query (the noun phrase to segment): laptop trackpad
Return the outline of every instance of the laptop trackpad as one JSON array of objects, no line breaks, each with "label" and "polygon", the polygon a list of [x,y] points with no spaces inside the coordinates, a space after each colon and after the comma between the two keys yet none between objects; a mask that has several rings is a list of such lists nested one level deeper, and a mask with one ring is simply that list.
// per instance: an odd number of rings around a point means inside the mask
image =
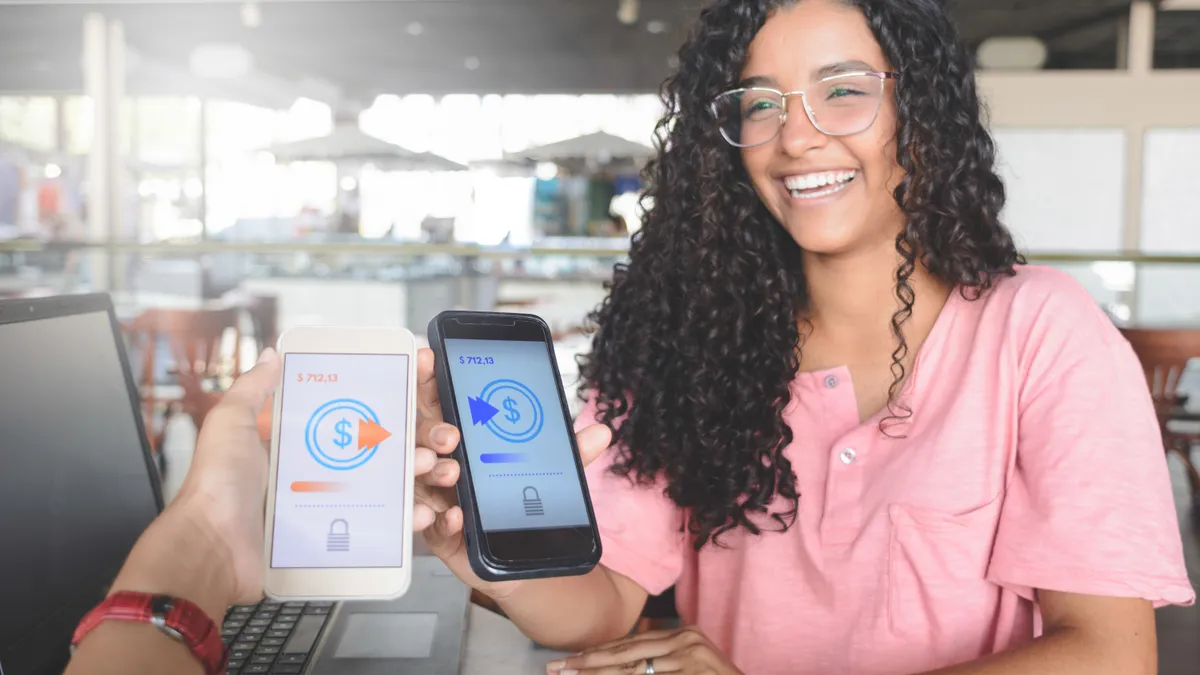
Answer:
[{"label": "laptop trackpad", "polygon": [[334,650],[333,658],[374,659],[425,658],[431,657],[438,618],[438,613],[409,613],[362,613],[350,614],[345,620],[345,629]]}]

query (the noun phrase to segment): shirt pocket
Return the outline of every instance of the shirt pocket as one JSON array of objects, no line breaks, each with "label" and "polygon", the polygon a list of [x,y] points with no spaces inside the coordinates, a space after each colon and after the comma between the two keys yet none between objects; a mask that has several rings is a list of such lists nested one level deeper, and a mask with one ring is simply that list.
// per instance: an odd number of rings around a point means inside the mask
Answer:
[{"label": "shirt pocket", "polygon": [[999,607],[1000,589],[986,579],[1002,501],[999,495],[985,504],[962,513],[952,513],[904,504],[890,504],[888,510],[891,524],[887,571],[887,614],[889,630],[896,636],[925,643],[938,654],[938,660],[946,664],[979,656],[987,650],[994,616]]}]

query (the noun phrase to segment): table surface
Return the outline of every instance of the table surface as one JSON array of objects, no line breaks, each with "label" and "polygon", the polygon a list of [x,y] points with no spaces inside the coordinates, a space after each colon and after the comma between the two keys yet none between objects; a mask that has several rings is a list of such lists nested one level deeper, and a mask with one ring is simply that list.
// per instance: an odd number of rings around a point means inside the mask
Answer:
[{"label": "table surface", "polygon": [[472,604],[469,613],[461,675],[536,675],[544,673],[547,662],[569,655],[567,653],[537,647],[532,641],[521,633],[511,621],[488,610]]}]

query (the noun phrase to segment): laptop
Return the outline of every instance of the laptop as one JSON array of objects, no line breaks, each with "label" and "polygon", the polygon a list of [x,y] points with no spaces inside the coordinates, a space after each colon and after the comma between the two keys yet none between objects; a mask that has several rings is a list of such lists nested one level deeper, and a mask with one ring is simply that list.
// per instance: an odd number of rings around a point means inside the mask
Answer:
[{"label": "laptop", "polygon": [[[47,675],[61,672],[67,662],[70,637],[78,620],[102,598],[137,538],[165,506],[143,423],[139,398],[111,299],[103,293],[0,302],[0,382],[4,392],[0,413],[0,596],[0,675]],[[410,592],[399,600],[384,602],[264,602],[251,606],[230,608],[222,625],[222,636],[231,649],[230,674],[365,675],[454,675],[460,671],[470,592],[438,559],[417,550],[413,556],[414,576]]]}]

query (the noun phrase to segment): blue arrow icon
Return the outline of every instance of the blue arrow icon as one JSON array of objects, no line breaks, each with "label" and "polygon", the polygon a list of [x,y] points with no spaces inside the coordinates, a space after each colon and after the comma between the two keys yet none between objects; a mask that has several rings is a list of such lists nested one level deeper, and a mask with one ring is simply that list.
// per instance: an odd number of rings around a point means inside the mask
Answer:
[{"label": "blue arrow icon", "polygon": [[480,398],[470,397],[468,399],[473,425],[487,424],[492,418],[500,412],[497,408]]}]

